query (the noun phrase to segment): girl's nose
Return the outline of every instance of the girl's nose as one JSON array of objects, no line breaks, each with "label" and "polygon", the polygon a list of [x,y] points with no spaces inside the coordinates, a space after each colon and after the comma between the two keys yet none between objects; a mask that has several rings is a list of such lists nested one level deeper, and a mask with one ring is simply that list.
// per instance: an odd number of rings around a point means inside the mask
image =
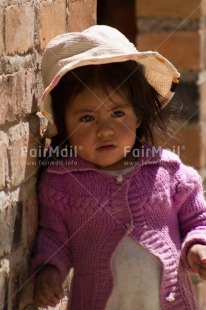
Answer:
[{"label": "girl's nose", "polygon": [[102,122],[97,124],[97,135],[99,138],[103,138],[113,135],[114,131],[110,122],[102,121]]}]

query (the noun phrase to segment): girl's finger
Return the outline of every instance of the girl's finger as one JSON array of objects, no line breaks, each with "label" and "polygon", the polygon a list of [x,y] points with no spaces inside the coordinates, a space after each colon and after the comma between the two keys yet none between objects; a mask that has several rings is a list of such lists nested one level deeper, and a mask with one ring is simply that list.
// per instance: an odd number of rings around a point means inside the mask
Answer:
[{"label": "girl's finger", "polygon": [[56,304],[58,304],[60,300],[60,299],[55,296],[55,295],[51,293],[46,295],[45,296],[48,302],[49,300],[49,303],[52,303],[52,306],[56,306]]},{"label": "girl's finger", "polygon": [[41,296],[42,294],[44,298],[44,302],[46,300],[47,304],[48,302],[54,304],[51,306],[54,306],[59,303],[60,299],[56,297],[56,294],[55,294],[53,289],[46,283],[45,282],[43,286],[42,284]]},{"label": "girl's finger", "polygon": [[34,303],[37,307],[46,308],[48,305],[49,307],[49,301],[47,299],[43,294],[39,295],[38,297],[34,298]]},{"label": "girl's finger", "polygon": [[38,303],[35,303],[39,306],[37,307],[41,307],[44,308],[49,306],[51,307],[55,307],[56,305],[57,304],[52,302],[45,296],[43,295],[39,297]]},{"label": "girl's finger", "polygon": [[51,292],[53,292],[53,293],[58,299],[62,299],[64,297],[64,293],[60,282],[57,280],[55,281],[51,281],[51,283],[49,285]]}]

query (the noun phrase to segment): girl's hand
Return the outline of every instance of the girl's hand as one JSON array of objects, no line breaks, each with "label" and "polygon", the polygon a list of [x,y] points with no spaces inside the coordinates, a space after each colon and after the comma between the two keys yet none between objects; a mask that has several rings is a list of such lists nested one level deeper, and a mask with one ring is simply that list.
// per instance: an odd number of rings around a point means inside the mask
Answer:
[{"label": "girl's hand", "polygon": [[195,244],[190,247],[187,254],[187,260],[189,265],[195,273],[199,274],[199,275],[202,279],[206,280],[206,247],[205,245]]},{"label": "girl's hand", "polygon": [[39,307],[45,308],[49,306],[53,307],[57,305],[64,296],[62,286],[62,280],[60,274],[57,269],[53,266],[49,265],[45,265],[39,273],[36,278],[36,281],[34,287],[33,300],[34,298],[34,304]]}]

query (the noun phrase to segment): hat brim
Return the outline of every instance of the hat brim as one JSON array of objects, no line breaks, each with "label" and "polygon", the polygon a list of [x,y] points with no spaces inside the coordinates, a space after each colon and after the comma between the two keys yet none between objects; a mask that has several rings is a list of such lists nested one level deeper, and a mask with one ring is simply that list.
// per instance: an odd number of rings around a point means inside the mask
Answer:
[{"label": "hat brim", "polygon": [[174,66],[165,58],[157,52],[148,51],[146,52],[138,52],[131,54],[124,54],[116,56],[107,55],[91,57],[87,59],[77,59],[63,65],[56,74],[52,81],[49,85],[45,90],[42,96],[40,106],[40,110],[50,123],[54,125],[54,122],[52,112],[52,100],[50,92],[59,82],[62,77],[68,72],[76,68],[84,66],[105,64],[117,62],[123,62],[131,60],[135,61],[143,65],[145,70],[145,76],[148,82],[161,96],[163,98],[162,103],[162,108],[171,100],[174,94],[174,90],[172,87],[173,83],[177,83],[180,75]]}]

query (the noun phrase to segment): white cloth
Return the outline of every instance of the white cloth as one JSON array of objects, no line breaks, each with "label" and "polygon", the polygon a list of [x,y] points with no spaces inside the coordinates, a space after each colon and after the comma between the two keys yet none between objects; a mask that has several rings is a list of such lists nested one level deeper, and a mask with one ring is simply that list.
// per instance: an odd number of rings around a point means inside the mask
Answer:
[{"label": "white cloth", "polygon": [[159,261],[156,261],[152,255],[129,237],[123,239],[113,257],[112,262],[112,268],[115,281],[113,290],[106,307],[105,310],[160,310],[161,308],[159,296],[161,276],[161,266]]},{"label": "white cloth", "polygon": [[[136,242],[129,237],[125,237],[120,244],[112,259],[112,269],[114,276],[114,287],[106,306],[105,310],[161,310],[160,300],[159,296],[160,292],[161,275],[162,271],[160,262],[146,250]],[[121,171],[107,171],[103,170],[102,172],[107,174],[120,176],[130,172],[135,167],[133,166]]]}]

